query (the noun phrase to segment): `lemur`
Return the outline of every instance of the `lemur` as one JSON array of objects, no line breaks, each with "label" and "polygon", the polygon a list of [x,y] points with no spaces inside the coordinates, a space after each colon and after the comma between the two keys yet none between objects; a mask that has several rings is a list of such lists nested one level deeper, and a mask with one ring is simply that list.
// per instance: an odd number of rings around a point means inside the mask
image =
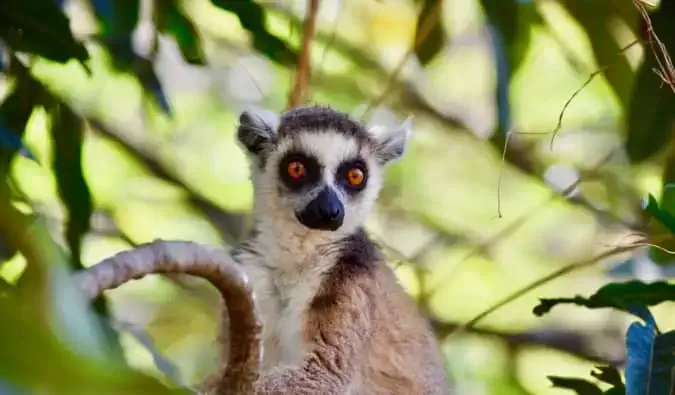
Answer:
[{"label": "lemur", "polygon": [[[441,395],[450,394],[444,364],[437,341],[428,323],[399,283],[377,246],[367,236],[363,226],[379,193],[387,166],[403,156],[412,129],[409,120],[394,128],[368,128],[342,112],[321,106],[293,108],[280,115],[257,111],[241,112],[237,136],[249,159],[254,190],[253,225],[249,237],[230,253],[245,270],[254,291],[262,323],[263,355],[261,376],[256,385],[257,394]],[[206,393],[218,394],[218,388],[207,386]]]}]

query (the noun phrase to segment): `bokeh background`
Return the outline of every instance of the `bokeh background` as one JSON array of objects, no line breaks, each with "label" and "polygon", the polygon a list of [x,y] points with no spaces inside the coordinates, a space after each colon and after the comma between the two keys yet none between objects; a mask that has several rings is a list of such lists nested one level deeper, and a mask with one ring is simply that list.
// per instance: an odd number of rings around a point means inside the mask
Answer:
[{"label": "bokeh background", "polygon": [[[632,278],[649,280],[673,278],[668,255],[641,248],[565,274],[513,300],[461,334],[451,332],[507,296],[547,274],[629,241],[636,232],[650,232],[643,202],[649,193],[660,199],[666,184],[675,182],[675,160],[672,141],[675,95],[658,70],[644,19],[632,0],[319,0],[315,34],[308,38],[304,28],[311,0],[9,1],[0,1],[3,71],[0,81],[0,146],[14,155],[5,170],[14,209],[46,228],[45,241],[63,256],[63,271],[89,266],[114,253],[157,238],[190,240],[213,245],[232,245],[246,233],[252,198],[247,161],[234,137],[239,111],[251,105],[282,112],[298,79],[298,53],[309,44],[308,83],[302,86],[302,102],[329,105],[373,123],[394,124],[413,114],[414,134],[410,151],[391,170],[367,229],[385,250],[400,279],[435,325],[447,360],[447,368],[458,395],[561,395],[572,392],[552,388],[548,375],[586,377],[595,363],[625,363],[624,337],[629,318],[617,312],[563,306],[540,318],[531,312],[540,297],[588,295],[607,282]],[[218,295],[200,280],[178,276],[150,276],[106,293],[107,308],[98,302],[98,317],[105,310],[119,337],[120,353],[132,368],[162,380],[194,383],[213,369],[217,354],[213,345],[219,311]],[[22,365],[0,355],[0,393],[16,393],[35,371],[49,366],[51,380],[74,378],[85,363],[38,347],[47,331],[59,327],[79,342],[90,333],[85,315],[68,311],[83,308],[62,275],[44,275],[54,269],[42,268],[47,293],[28,293],[43,315],[61,317],[61,324],[29,324],[26,332],[6,328],[22,320],[10,317],[0,330],[0,343],[26,342]],[[0,245],[0,283],[11,289],[28,276],[27,258],[4,243]],[[675,48],[675,27],[665,22],[675,14],[669,1],[643,3],[665,48]],[[61,39],[68,24],[75,38],[86,43],[89,70],[58,51],[79,53]],[[675,328],[673,306],[661,305],[653,310],[661,326]],[[17,119],[20,107],[35,99],[23,122]],[[69,19],[65,26],[52,15],[60,6]],[[0,220],[11,229],[10,214]],[[41,393],[63,393],[43,386]]]}]

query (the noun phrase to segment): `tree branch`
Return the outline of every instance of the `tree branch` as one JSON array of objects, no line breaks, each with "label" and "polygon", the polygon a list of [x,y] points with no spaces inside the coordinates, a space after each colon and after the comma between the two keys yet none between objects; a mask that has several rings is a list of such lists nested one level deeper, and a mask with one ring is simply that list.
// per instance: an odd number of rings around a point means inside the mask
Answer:
[{"label": "tree branch", "polygon": [[90,117],[84,117],[94,130],[104,136],[116,142],[142,162],[154,176],[178,186],[184,190],[188,196],[189,203],[203,214],[214,226],[218,231],[221,239],[233,245],[241,236],[247,216],[227,212],[209,200],[203,197],[196,191],[168,170],[164,164],[153,154],[154,148],[151,142],[138,138],[131,132],[125,132],[107,125],[101,120]]},{"label": "tree branch", "polygon": [[319,6],[319,0],[308,0],[308,7],[303,28],[303,34],[302,49],[299,55],[295,83],[290,96],[288,105],[290,109],[302,103],[305,96],[309,88],[309,82],[311,67],[311,45],[316,29],[316,19]]}]

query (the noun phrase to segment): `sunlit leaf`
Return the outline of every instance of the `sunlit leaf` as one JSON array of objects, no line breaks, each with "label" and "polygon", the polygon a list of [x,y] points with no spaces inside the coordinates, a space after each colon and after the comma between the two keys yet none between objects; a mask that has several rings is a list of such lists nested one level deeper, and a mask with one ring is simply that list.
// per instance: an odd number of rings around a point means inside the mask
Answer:
[{"label": "sunlit leaf", "polygon": [[253,47],[271,60],[277,63],[290,66],[295,65],[297,58],[297,54],[282,40],[268,32],[266,28],[266,16],[265,11],[261,5],[251,0],[239,0],[235,1],[227,0],[211,0],[211,3],[220,8],[235,14],[238,18],[243,28],[247,30],[251,34]]},{"label": "sunlit leaf", "polygon": [[673,385],[675,381],[673,374],[675,370],[675,330],[660,335],[653,318],[650,314],[643,324],[639,322],[632,323],[627,330],[626,345],[628,354],[626,368],[626,395],[671,395],[675,389]]},{"label": "sunlit leaf", "polygon": [[167,0],[156,3],[155,14],[155,22],[159,31],[171,35],[177,42],[184,60],[190,64],[201,65],[205,64],[201,38],[194,24],[184,13],[178,6],[175,0]]},{"label": "sunlit leaf", "polygon": [[0,36],[7,45],[16,51],[32,53],[54,61],[64,63],[72,59],[76,59],[82,63],[88,59],[89,55],[84,45],[75,39],[70,28],[70,21],[56,2],[49,0],[5,0],[0,8]]},{"label": "sunlit leaf", "polygon": [[[651,157],[662,149],[668,146],[668,142],[672,139],[673,127],[675,120],[675,94],[654,71],[659,66],[650,45],[645,45],[645,58],[637,74],[628,109],[628,132],[625,147],[632,162],[639,163]],[[653,28],[671,55],[675,54],[675,26],[672,22],[675,17],[675,1],[661,1],[659,10],[650,15]]]},{"label": "sunlit leaf", "polygon": [[665,301],[675,301],[675,284],[671,284],[664,282],[643,283],[635,280],[621,283],[611,283],[606,285],[601,288],[594,294],[588,298],[578,296],[571,298],[541,299],[539,304],[533,309],[533,313],[539,317],[547,313],[555,306],[561,304],[574,304],[590,308],[613,308],[629,312],[636,306],[652,306],[657,305]]},{"label": "sunlit leaf", "polygon": [[554,387],[558,388],[562,388],[569,389],[573,391],[579,395],[602,395],[603,391],[598,387],[592,383],[587,380],[576,378],[572,378],[552,376],[548,376],[549,379]]},{"label": "sunlit leaf", "polygon": [[[428,64],[441,50],[444,46],[446,41],[446,36],[442,25],[441,14],[443,0],[422,0],[422,8],[418,18],[415,41],[417,44],[415,47],[415,52],[422,65]],[[428,30],[425,31],[425,24]]]}]

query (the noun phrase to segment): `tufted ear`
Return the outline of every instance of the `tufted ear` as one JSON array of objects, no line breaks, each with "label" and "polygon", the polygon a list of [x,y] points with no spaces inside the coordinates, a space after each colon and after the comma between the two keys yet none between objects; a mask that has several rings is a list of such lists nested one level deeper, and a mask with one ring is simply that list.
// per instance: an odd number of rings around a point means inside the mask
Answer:
[{"label": "tufted ear", "polygon": [[267,146],[272,143],[276,135],[279,121],[278,115],[270,111],[258,108],[253,108],[242,112],[239,118],[239,123],[237,137],[240,143],[252,154],[257,155]]},{"label": "tufted ear", "polygon": [[392,126],[374,125],[368,129],[375,141],[375,153],[381,162],[385,164],[392,163],[401,158],[405,152],[410,137],[412,132],[412,116],[410,116],[399,125]]}]

